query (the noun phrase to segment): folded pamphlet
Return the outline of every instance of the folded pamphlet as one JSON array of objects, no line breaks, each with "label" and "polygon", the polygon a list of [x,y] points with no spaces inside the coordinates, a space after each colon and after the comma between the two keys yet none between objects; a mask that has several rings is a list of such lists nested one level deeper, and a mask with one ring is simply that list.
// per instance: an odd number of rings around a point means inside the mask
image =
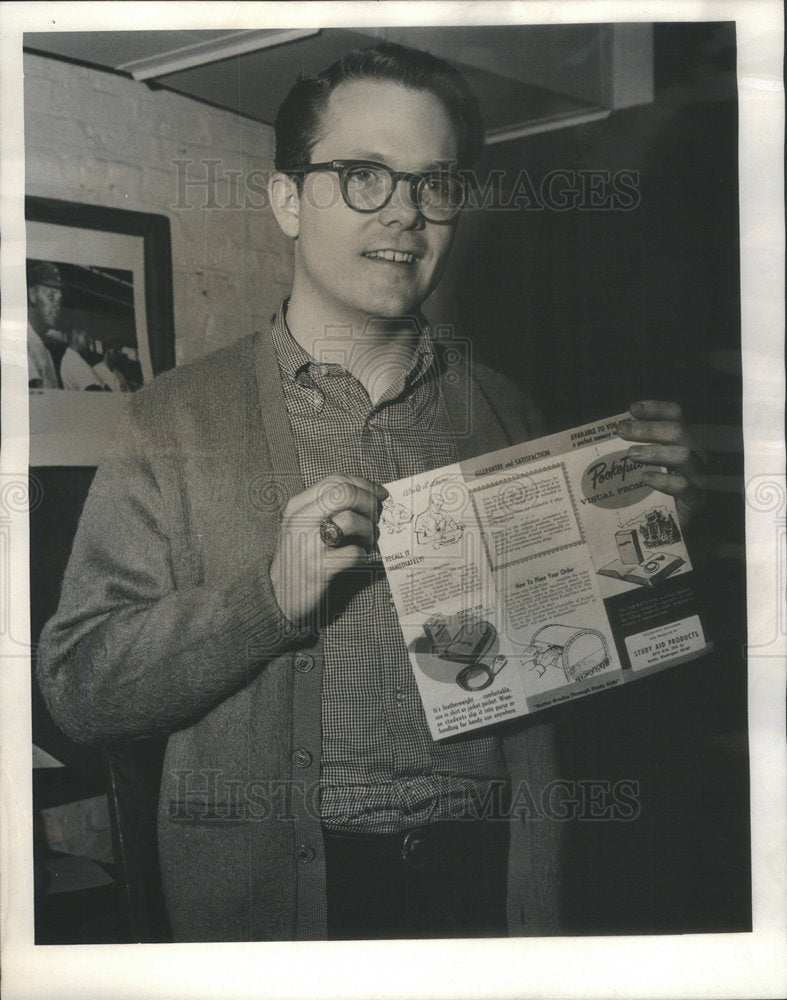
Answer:
[{"label": "folded pamphlet", "polygon": [[693,569],[673,499],[650,488],[642,479],[644,464],[628,457],[629,444],[616,434],[624,414],[391,483],[380,521],[379,547],[432,736],[437,740],[520,716],[624,683],[697,657],[711,649],[699,612]]}]

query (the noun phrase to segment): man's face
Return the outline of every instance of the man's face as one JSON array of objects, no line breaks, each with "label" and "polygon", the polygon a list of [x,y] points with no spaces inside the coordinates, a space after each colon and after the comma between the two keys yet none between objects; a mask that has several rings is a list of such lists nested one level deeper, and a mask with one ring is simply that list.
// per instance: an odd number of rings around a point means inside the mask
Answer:
[{"label": "man's face", "polygon": [[[427,222],[410,201],[406,182],[399,182],[387,206],[366,215],[348,208],[341,196],[336,172],[307,174],[300,199],[295,278],[292,292],[321,312],[328,321],[361,324],[366,317],[395,317],[413,315],[435,288],[443,270],[454,234],[454,225]],[[399,171],[419,172],[437,168],[440,162],[457,160],[457,136],[445,108],[434,95],[387,82],[353,81],[339,85],[328,100],[321,138],[312,151],[312,163],[340,159],[363,159],[377,161]],[[384,251],[398,251],[399,260],[383,259]]]},{"label": "man's face", "polygon": [[46,329],[55,326],[60,315],[62,298],[62,292],[60,288],[43,285],[34,285],[29,289],[28,296],[30,305],[35,314],[40,318],[40,325]]}]

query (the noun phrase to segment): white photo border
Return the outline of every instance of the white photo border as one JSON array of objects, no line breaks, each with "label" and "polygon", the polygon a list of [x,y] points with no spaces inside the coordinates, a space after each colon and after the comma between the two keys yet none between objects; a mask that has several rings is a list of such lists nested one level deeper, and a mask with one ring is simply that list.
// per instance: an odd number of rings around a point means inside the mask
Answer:
[{"label": "white photo border", "polygon": [[747,503],[749,670],[754,932],[750,933],[653,937],[410,943],[212,944],[35,947],[33,943],[30,761],[30,664],[17,650],[0,647],[0,721],[2,725],[2,911],[4,991],[9,998],[204,997],[435,997],[783,997],[787,988],[787,962],[784,951],[786,907],[784,658],[785,650],[783,537],[785,509],[783,418],[784,384],[784,282],[782,6],[772,0],[663,0],[659,5],[615,0],[508,3],[243,3],[228,5],[194,3],[16,3],[0,8],[3,170],[0,176],[4,347],[0,484],[11,530],[3,543],[18,585],[11,589],[9,608],[14,621],[27,622],[27,509],[17,492],[28,465],[26,366],[20,361],[26,321],[22,97],[22,32],[26,31],[185,28],[391,24],[735,20],[737,29],[740,124],[740,204],[743,305],[742,324]]}]

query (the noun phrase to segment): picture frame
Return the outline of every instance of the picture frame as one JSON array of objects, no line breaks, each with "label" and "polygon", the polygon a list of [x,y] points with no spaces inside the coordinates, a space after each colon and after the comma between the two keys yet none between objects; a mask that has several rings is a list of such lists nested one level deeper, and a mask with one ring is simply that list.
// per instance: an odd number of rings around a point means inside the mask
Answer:
[{"label": "picture frame", "polygon": [[[57,387],[30,377],[30,466],[96,466],[114,436],[129,394],[175,364],[171,244],[169,219],[164,215],[27,195],[25,202],[27,245],[28,305],[30,318],[32,282],[39,278],[60,288],[56,325],[40,332],[56,369]],[[28,323],[28,345],[34,336]]]}]

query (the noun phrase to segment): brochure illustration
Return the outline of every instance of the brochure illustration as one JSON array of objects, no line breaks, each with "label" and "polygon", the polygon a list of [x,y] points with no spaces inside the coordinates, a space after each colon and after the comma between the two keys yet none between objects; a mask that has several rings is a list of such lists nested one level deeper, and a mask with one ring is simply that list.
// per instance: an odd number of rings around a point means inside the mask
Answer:
[{"label": "brochure illustration", "polygon": [[385,485],[391,494],[383,506],[378,543],[432,736],[436,740],[517,717],[616,685],[699,656],[711,648],[698,612],[693,569],[672,498],[651,489],[642,479],[643,464],[628,457],[628,444],[616,434],[621,415]]}]

